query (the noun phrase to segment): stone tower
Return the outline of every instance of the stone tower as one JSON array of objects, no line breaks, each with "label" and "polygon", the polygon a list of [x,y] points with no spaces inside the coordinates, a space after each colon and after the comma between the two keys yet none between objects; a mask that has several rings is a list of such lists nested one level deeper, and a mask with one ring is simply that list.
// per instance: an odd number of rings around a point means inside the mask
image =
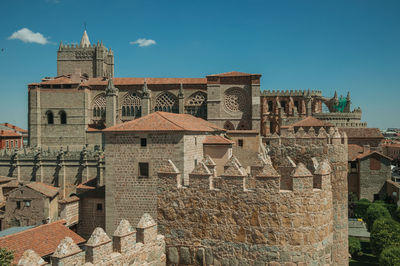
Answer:
[{"label": "stone tower", "polygon": [[86,31],[85,29],[79,45],[65,45],[61,42],[58,50],[57,61],[57,75],[79,74],[88,78],[91,77],[114,77],[114,56],[112,50],[105,47],[102,42],[91,45]]}]

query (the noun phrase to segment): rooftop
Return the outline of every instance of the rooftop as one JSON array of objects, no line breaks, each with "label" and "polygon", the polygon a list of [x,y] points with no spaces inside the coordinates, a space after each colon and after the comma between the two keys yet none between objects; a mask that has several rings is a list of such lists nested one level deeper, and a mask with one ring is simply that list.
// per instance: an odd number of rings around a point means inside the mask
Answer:
[{"label": "rooftop", "polygon": [[185,132],[183,131],[202,132],[220,132],[225,130],[205,120],[193,116],[188,114],[180,114],[165,112],[155,112],[140,118],[123,123],[105,129],[102,131],[109,132],[118,132],[129,131],[129,132],[136,131],[134,132],[168,131]]},{"label": "rooftop", "polygon": [[372,150],[369,148],[365,150],[362,146],[354,144],[348,144],[348,161],[354,161],[357,159],[361,159],[366,157],[372,154],[378,154],[378,155],[390,160],[392,160],[391,158],[377,151],[373,150]]},{"label": "rooftop", "polygon": [[29,131],[25,129],[23,129],[17,126],[10,123],[3,123],[1,124],[0,125],[3,126],[4,126],[17,131],[22,133],[26,133]]},{"label": "rooftop", "polygon": [[209,76],[227,77],[248,76],[261,76],[261,74],[253,74],[241,72],[235,71],[231,71],[233,72],[228,72],[216,74],[208,75]]},{"label": "rooftop", "polygon": [[230,145],[234,143],[236,143],[235,142],[228,139],[222,136],[217,135],[213,135],[211,136],[206,136],[205,141],[204,139],[203,144],[221,145]]},{"label": "rooftop", "polygon": [[86,241],[83,238],[71,230],[64,226],[65,220],[61,220],[52,223],[43,225],[2,237],[0,237],[0,246],[9,250],[14,251],[14,258],[13,263],[17,264],[22,255],[25,250],[30,249],[34,250],[38,255],[42,257],[50,255],[55,251],[61,240],[62,240],[66,237],[71,237],[77,245]]},{"label": "rooftop", "polygon": [[0,137],[21,137],[22,135],[12,130],[0,130]]},{"label": "rooftop", "polygon": [[308,117],[293,124],[290,126],[297,127],[322,127],[324,126],[329,127],[333,127],[334,125],[324,121],[318,119],[312,116],[308,116]]},{"label": "rooftop", "polygon": [[31,182],[33,183],[26,184],[26,186],[48,197],[52,198],[58,194],[59,190],[58,188],[52,186],[39,182]]},{"label": "rooftop", "polygon": [[381,132],[378,128],[340,128],[339,130],[342,132],[346,132],[347,135],[349,139],[369,138],[385,139]]}]

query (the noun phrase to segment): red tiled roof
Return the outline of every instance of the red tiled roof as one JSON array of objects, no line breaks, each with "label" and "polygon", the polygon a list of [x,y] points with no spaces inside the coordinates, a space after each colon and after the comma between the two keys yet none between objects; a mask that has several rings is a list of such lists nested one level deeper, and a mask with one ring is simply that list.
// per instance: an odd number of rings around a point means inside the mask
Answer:
[{"label": "red tiled roof", "polygon": [[48,84],[46,85],[55,84],[80,84],[81,82],[81,80],[74,80],[68,77],[64,76],[59,76],[61,77],[55,77],[54,79],[44,80],[40,83],[43,84]]},{"label": "red tiled roof", "polygon": [[384,139],[384,137],[378,128],[340,128],[339,130],[342,132],[346,132],[348,138],[351,139],[370,138]]},{"label": "red tiled roof", "polygon": [[372,154],[377,154],[387,159],[392,160],[391,158],[377,151],[372,150],[368,150],[364,152],[364,148],[361,146],[354,144],[348,144],[348,161],[354,161],[357,159],[361,159],[366,157]]},{"label": "red tiled roof", "polygon": [[33,183],[26,184],[26,186],[32,189],[41,193],[46,196],[51,198],[57,195],[59,190],[58,188],[52,186],[39,182],[31,182]]},{"label": "red tiled roof", "polygon": [[234,134],[259,134],[259,131],[255,130],[227,130],[227,134],[231,133]]},{"label": "red tiled roof", "polygon": [[332,127],[333,125],[329,123],[318,119],[312,116],[308,116],[308,117],[293,124],[290,126],[297,127],[317,127],[330,126]]},{"label": "red tiled roof", "polygon": [[217,74],[207,75],[210,76],[216,76],[225,77],[242,76],[246,76],[259,75],[261,74],[253,74],[241,72],[235,71],[231,71],[233,72],[228,72]]},{"label": "red tiled roof", "polygon": [[12,130],[0,130],[0,137],[22,137],[22,135]]},{"label": "red tiled roof", "polygon": [[214,135],[212,136],[206,136],[205,141],[204,139],[203,144],[223,145],[230,145],[234,143],[234,142],[228,139],[218,135]]},{"label": "red tiled roof", "polygon": [[13,263],[17,264],[25,250],[30,249],[34,250],[40,257],[46,256],[51,254],[55,251],[61,240],[67,237],[71,237],[76,244],[80,244],[86,241],[83,238],[71,230],[64,226],[65,220],[61,220],[48,224],[46,224],[20,232],[11,235],[0,237],[0,247],[10,250],[14,251],[14,258]]},{"label": "red tiled roof", "polygon": [[28,131],[12,124],[8,123],[3,123],[1,124],[0,125],[2,125],[8,127],[11,129],[18,131],[18,132],[27,133]]},{"label": "red tiled roof", "polygon": [[103,132],[128,131],[187,131],[208,132],[225,131],[224,129],[220,128],[213,124],[205,120],[193,116],[188,114],[179,114],[164,112],[155,112],[140,118],[123,123],[104,129]]},{"label": "red tiled roof", "polygon": [[58,202],[63,204],[65,203],[69,203],[77,201],[79,201],[79,197],[75,196],[72,196],[68,197],[64,199],[58,201]]}]

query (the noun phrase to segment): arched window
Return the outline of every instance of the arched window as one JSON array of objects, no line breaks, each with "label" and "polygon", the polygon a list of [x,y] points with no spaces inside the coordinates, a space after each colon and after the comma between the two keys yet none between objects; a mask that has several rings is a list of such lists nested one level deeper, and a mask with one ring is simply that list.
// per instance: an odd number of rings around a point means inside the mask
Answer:
[{"label": "arched window", "polygon": [[67,116],[65,111],[60,111],[59,113],[60,119],[60,123],[63,124],[67,124]]},{"label": "arched window", "polygon": [[179,104],[178,100],[176,96],[169,92],[163,92],[165,93],[161,93],[156,99],[155,107],[155,111],[162,111],[167,112],[178,113],[179,111]]},{"label": "arched window", "polygon": [[93,119],[96,120],[100,120],[105,118],[106,104],[105,94],[103,93],[101,93],[94,98],[92,106],[93,114]]},{"label": "arched window", "polygon": [[52,112],[51,111],[47,111],[46,113],[47,119],[47,124],[54,124],[54,116]]},{"label": "arched window", "polygon": [[137,93],[133,92],[131,92],[126,95],[123,100],[122,107],[122,116],[128,118],[136,118],[141,117],[141,98]]},{"label": "arched window", "polygon": [[224,125],[224,129],[227,130],[234,130],[234,126],[230,121],[226,121]]},{"label": "arched window", "polygon": [[199,91],[194,93],[187,99],[187,100],[185,104],[185,113],[191,114],[191,115],[202,118],[206,120],[207,118],[207,94],[203,92]]},{"label": "arched window", "polygon": [[237,129],[238,130],[246,130],[250,129],[247,122],[246,121],[242,121],[238,124]]}]

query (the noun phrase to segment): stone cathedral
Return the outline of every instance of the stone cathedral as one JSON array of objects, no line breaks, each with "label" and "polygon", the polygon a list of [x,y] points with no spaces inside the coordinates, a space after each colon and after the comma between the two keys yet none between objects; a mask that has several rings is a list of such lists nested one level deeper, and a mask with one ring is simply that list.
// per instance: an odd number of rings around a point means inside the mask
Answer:
[{"label": "stone cathedral", "polygon": [[57,54],[57,77],[45,78],[39,83],[28,84],[29,96],[29,146],[44,147],[67,146],[72,149],[81,149],[83,145],[101,148],[103,141],[102,129],[143,116],[156,111],[179,113],[187,113],[200,117],[228,130],[250,130],[257,131],[264,136],[280,132],[280,127],[297,121],[312,115],[339,127],[365,127],[366,123],[361,122],[361,109],[350,110],[351,99],[349,93],[346,98],[335,95],[331,98],[323,97],[321,91],[307,90],[261,91],[260,84],[261,75],[238,72],[231,72],[211,75],[201,78],[158,78],[114,77],[114,55],[112,50],[106,48],[102,42],[91,44],[85,30],[79,45],[66,45],[61,42]]}]

